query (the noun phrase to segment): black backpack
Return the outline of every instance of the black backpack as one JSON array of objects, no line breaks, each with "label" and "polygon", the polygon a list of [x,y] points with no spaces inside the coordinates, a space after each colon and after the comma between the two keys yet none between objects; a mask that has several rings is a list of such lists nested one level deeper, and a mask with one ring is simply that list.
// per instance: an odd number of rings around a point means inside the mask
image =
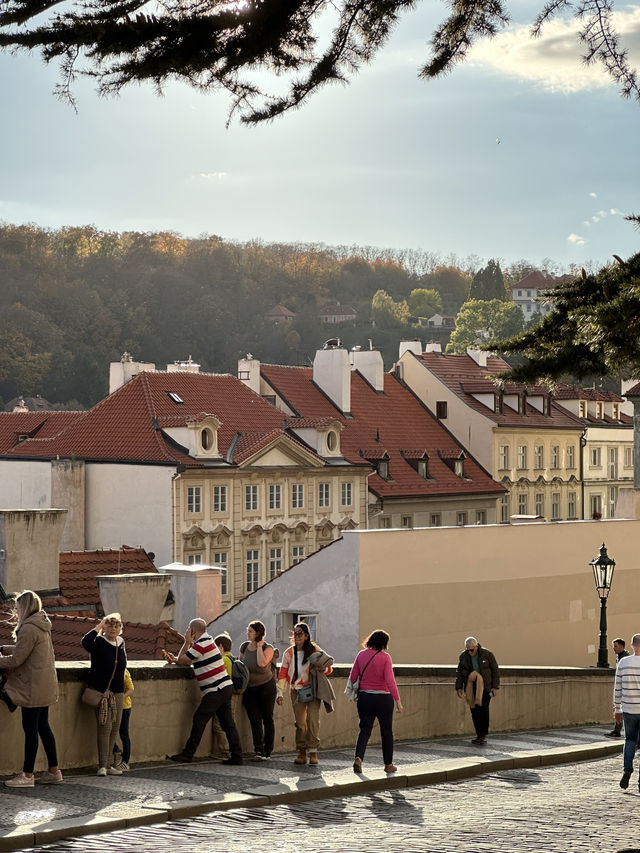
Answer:
[{"label": "black backpack", "polygon": [[231,677],[233,684],[234,690],[236,693],[240,693],[244,692],[249,682],[249,671],[245,663],[241,659],[231,656],[232,662],[232,672]]}]

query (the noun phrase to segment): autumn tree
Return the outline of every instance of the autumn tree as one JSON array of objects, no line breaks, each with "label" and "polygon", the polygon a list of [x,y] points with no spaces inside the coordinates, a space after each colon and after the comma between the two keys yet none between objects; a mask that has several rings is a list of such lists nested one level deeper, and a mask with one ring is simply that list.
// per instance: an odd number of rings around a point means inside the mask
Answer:
[{"label": "autumn tree", "polygon": [[440,294],[442,301],[442,310],[448,314],[456,314],[461,305],[466,301],[471,280],[468,274],[456,266],[437,266],[432,273],[423,277],[422,282],[425,287],[434,289]]},{"label": "autumn tree", "polygon": [[[59,61],[62,72],[59,93],[71,98],[75,74],[93,76],[101,94],[118,92],[127,85],[149,81],[159,90],[169,81],[178,79],[203,91],[226,90],[244,122],[266,121],[300,104],[311,94],[328,83],[343,82],[372,60],[402,16],[414,7],[414,0],[291,0],[279,3],[250,0],[235,4],[224,0],[170,0],[150,6],[146,0],[77,0],[71,5],[62,0],[4,0],[0,5],[0,48],[40,51],[45,61]],[[600,61],[625,96],[640,98],[638,83],[613,26],[613,0],[549,0],[533,22],[533,35],[557,12],[570,8],[580,23],[579,35],[587,62]],[[441,75],[466,58],[469,48],[480,38],[493,36],[510,20],[505,0],[460,0],[432,35],[429,55],[419,73],[424,79]],[[272,94],[262,86],[269,74],[287,82]]]},{"label": "autumn tree", "polygon": [[493,300],[470,300],[464,303],[459,312],[456,319],[456,325],[446,349],[452,353],[465,353],[468,347],[480,344],[485,344],[493,349],[501,349],[499,344],[494,343],[495,339],[510,337],[522,331],[524,324],[524,320],[521,308],[513,302],[506,302],[497,299]]}]

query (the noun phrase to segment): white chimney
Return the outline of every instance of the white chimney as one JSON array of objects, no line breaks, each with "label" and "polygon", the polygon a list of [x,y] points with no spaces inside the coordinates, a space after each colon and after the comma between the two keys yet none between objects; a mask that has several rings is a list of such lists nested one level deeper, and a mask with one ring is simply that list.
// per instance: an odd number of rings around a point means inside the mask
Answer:
[{"label": "white chimney", "polygon": [[331,341],[326,343],[323,349],[316,352],[313,365],[313,379],[317,386],[328,396],[341,412],[350,413],[350,384],[351,378],[349,356],[346,350],[342,347],[336,338]]},{"label": "white chimney", "polygon": [[425,347],[425,353],[442,353],[442,345],[438,342],[428,342]]},{"label": "white chimney", "polygon": [[487,368],[487,352],[478,349],[474,347],[467,347],[467,353],[480,367]]},{"label": "white chimney", "polygon": [[141,372],[155,372],[155,363],[134,362],[129,352],[125,352],[119,362],[114,362],[110,363],[109,390],[110,394],[129,381]]},{"label": "white chimney", "polygon": [[1,509],[0,514],[0,584],[6,593],[20,592],[26,588],[38,591],[58,590],[59,586],[59,559],[60,545],[67,516],[67,509]]},{"label": "white chimney", "polygon": [[200,365],[192,360],[191,354],[187,360],[178,361],[174,361],[173,364],[167,364],[167,373],[179,372],[200,373]]},{"label": "white chimney", "polygon": [[354,347],[351,351],[349,355],[352,370],[357,370],[369,383],[376,391],[384,391],[384,365],[382,356],[380,352],[373,349],[363,350],[359,347]]},{"label": "white chimney", "polygon": [[246,357],[238,360],[237,375],[238,379],[257,394],[260,394],[260,360],[253,357],[251,353],[247,353]]},{"label": "white chimney", "polygon": [[221,574],[226,568],[203,565],[187,565],[173,563],[158,568],[159,573],[171,575],[171,589],[175,599],[173,627],[183,633],[192,618],[201,617],[208,623],[219,616],[222,611],[221,582]]},{"label": "white chimney", "polygon": [[411,352],[418,356],[422,355],[422,345],[420,339],[414,339],[412,340],[402,340],[399,344],[399,360],[403,356],[405,352]]}]

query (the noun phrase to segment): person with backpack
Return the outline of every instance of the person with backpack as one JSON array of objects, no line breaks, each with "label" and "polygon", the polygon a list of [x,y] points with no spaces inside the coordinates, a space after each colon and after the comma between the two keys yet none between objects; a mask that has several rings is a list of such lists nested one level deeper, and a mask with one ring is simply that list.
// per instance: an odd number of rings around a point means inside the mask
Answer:
[{"label": "person with backpack", "polygon": [[332,710],[331,700],[333,692],[326,676],[332,672],[333,659],[311,640],[309,625],[300,621],[294,627],[291,638],[291,644],[284,652],[277,685],[278,693],[277,702],[280,706],[283,701],[284,691],[288,687],[295,719],[297,756],[293,764],[301,765],[307,763],[307,753],[310,765],[318,765],[319,729],[319,716],[321,704],[325,705],[326,710]]},{"label": "person with backpack", "polygon": [[274,647],[264,641],[266,630],[265,625],[257,619],[247,626],[247,640],[240,646],[240,658],[249,671],[249,682],[242,695],[243,704],[250,722],[254,748],[254,760],[265,760],[269,758],[273,750],[275,738],[274,711],[277,691],[275,678]]},{"label": "person with backpack", "polygon": [[241,742],[234,722],[231,703],[233,694],[233,683],[227,672],[223,658],[213,638],[208,634],[205,619],[195,618],[190,623],[184,635],[184,642],[178,654],[166,653],[165,658],[172,663],[183,666],[193,666],[197,683],[203,698],[194,713],[191,733],[181,753],[165,757],[170,760],[180,763],[190,763],[202,738],[208,722],[216,715],[228,739],[231,755],[222,764],[239,765],[243,763]]}]

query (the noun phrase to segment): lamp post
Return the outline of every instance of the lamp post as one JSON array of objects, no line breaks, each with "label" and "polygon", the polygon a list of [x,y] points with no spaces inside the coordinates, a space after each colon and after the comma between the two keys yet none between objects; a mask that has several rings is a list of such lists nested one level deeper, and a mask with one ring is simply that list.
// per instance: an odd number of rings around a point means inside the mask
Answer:
[{"label": "lamp post", "polygon": [[608,556],[604,542],[600,549],[599,556],[593,559],[589,564],[593,570],[596,588],[600,601],[600,636],[597,667],[602,668],[609,668],[607,640],[607,626],[606,605],[616,563],[613,559]]}]

